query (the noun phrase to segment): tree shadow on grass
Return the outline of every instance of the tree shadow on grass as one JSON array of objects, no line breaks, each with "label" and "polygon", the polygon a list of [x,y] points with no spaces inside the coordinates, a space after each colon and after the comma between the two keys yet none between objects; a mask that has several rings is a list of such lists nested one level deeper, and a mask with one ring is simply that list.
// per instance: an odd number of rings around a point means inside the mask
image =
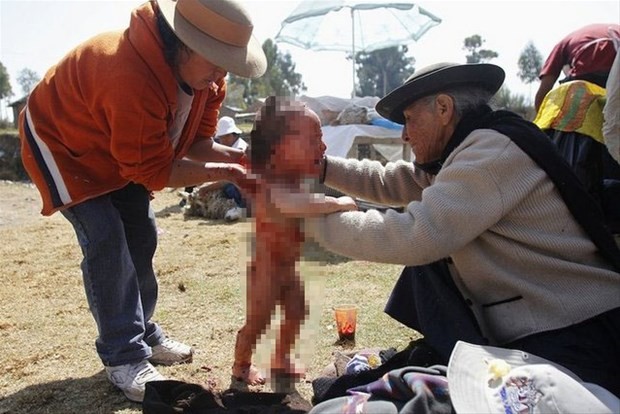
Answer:
[{"label": "tree shadow on grass", "polygon": [[108,381],[104,372],[100,372],[90,377],[80,378],[75,378],[30,385],[10,395],[0,396],[0,414],[23,414],[44,413],[55,414],[59,413],[68,414],[109,414],[130,409],[142,413],[141,405],[127,400],[123,394]]}]

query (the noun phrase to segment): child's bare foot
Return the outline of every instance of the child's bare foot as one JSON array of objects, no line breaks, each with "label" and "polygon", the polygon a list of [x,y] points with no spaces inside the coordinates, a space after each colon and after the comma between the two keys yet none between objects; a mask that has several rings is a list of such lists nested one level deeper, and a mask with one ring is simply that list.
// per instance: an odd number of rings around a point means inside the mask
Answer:
[{"label": "child's bare foot", "polygon": [[271,387],[275,392],[280,393],[290,394],[296,391],[295,386],[299,380],[305,377],[305,370],[300,363],[294,363],[287,362],[287,363],[276,367],[272,366],[270,370],[270,381]]},{"label": "child's bare foot", "polygon": [[305,368],[303,364],[299,361],[293,361],[288,358],[280,361],[276,361],[272,360],[271,371],[272,375],[281,375],[289,377],[292,379],[297,380],[301,379],[305,377]]},{"label": "child's bare foot", "polygon": [[252,364],[239,364],[235,363],[233,366],[232,373],[233,377],[239,381],[243,381],[245,383],[249,385],[261,385],[265,384],[265,379],[260,373],[256,366]]}]

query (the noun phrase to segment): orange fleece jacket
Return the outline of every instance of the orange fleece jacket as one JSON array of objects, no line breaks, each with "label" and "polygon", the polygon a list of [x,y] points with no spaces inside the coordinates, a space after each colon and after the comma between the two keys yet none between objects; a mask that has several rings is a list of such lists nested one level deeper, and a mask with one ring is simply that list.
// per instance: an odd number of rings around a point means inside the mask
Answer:
[{"label": "orange fleece jacket", "polygon": [[20,115],[20,136],[22,140],[22,160],[27,171],[40,192],[43,202],[42,214],[50,215],[56,211],[121,188],[131,182],[142,184],[150,191],[160,190],[166,186],[174,160],[182,158],[196,139],[211,139],[215,130],[220,107],[226,92],[225,80],[220,80],[218,92],[206,89],[201,91],[194,90],[194,98],[190,114],[177,147],[173,149],[168,132],[177,110],[177,93],[178,83],[171,68],[165,61],[162,42],[157,27],[154,0],[137,7],[132,13],[129,28],[123,31],[103,33],[90,39],[73,49],[56,65],[50,68],[43,79],[30,94],[26,108]]}]

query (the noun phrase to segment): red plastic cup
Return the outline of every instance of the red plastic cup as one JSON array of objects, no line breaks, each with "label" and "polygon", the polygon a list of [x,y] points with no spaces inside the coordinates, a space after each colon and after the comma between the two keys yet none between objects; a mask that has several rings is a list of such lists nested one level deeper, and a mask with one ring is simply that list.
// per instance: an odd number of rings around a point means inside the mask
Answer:
[{"label": "red plastic cup", "polygon": [[358,307],[354,305],[346,304],[344,305],[339,305],[334,307],[334,311],[336,324],[338,335],[340,341],[355,341],[355,337]]}]

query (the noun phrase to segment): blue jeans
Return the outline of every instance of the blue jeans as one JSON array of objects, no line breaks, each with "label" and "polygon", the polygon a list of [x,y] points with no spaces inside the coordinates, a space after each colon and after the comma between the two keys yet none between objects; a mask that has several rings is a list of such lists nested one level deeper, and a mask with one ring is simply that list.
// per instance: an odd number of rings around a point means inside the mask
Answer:
[{"label": "blue jeans", "polygon": [[151,347],[162,342],[164,338],[161,328],[155,323],[150,321],[155,309],[158,293],[158,288],[152,261],[157,245],[157,232],[153,213],[150,207],[149,193],[142,185],[130,184],[123,188],[63,210],[62,213],[73,226],[83,255],[81,266],[87,300],[98,329],[98,337],[95,343],[97,351],[104,365],[111,366],[140,362],[151,356]]},{"label": "blue jeans", "polygon": [[238,207],[242,208],[246,208],[246,203],[239,190],[235,185],[231,183],[227,183],[223,188],[223,193],[227,199],[233,199]]}]

